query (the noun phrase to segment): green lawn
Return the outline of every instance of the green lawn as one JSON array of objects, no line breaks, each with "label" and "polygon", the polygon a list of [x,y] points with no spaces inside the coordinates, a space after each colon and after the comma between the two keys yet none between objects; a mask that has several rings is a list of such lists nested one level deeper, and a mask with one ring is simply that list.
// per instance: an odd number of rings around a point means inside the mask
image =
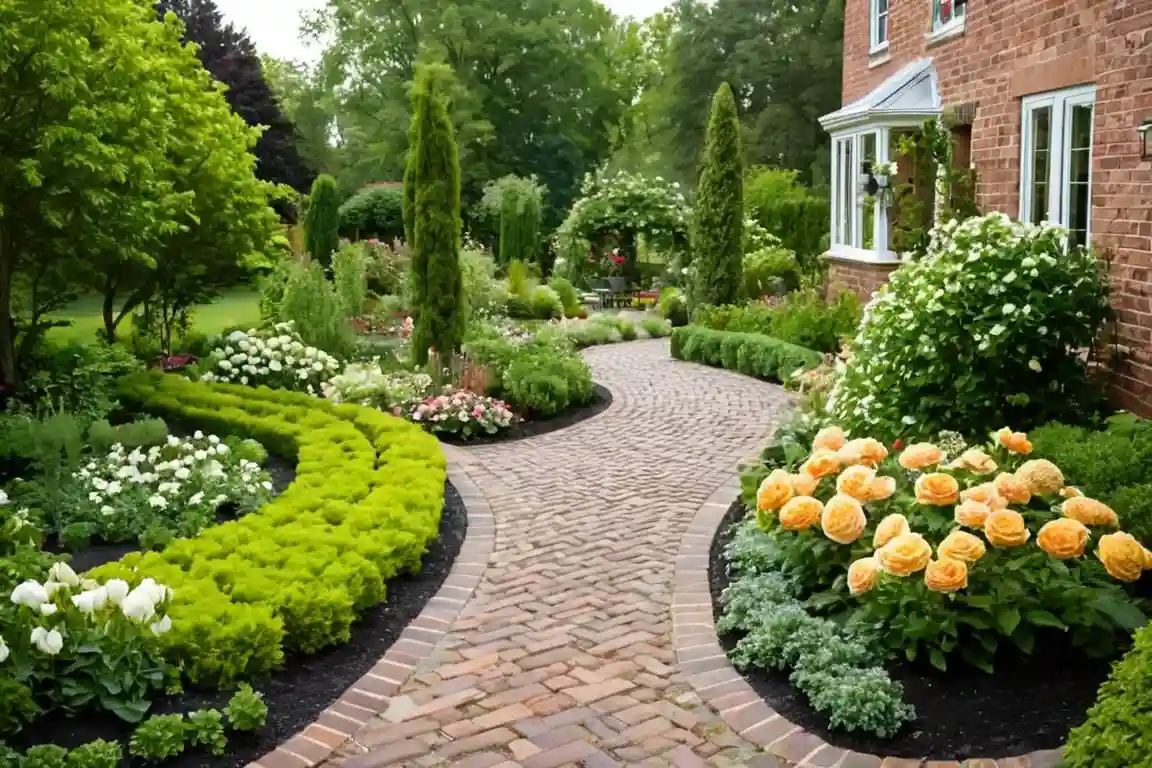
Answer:
[{"label": "green lawn", "polygon": [[[192,331],[212,335],[234,326],[255,326],[260,321],[258,292],[250,290],[239,290],[226,293],[216,301],[198,308],[193,314]],[[90,341],[95,339],[97,331],[103,327],[101,312],[102,299],[98,296],[86,296],[72,303],[63,310],[54,314],[53,318],[73,321],[73,325],[66,328],[55,328],[49,334],[49,338],[59,341]],[[125,318],[117,328],[118,335],[125,338],[132,330],[131,318]]]}]

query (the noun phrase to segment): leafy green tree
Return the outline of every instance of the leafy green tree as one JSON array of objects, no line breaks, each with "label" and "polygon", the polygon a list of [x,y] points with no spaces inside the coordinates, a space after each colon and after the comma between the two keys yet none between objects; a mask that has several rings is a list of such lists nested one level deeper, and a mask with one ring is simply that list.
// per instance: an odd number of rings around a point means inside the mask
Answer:
[{"label": "leafy green tree", "polygon": [[339,244],[339,236],[341,196],[335,179],[327,174],[321,174],[313,183],[304,222],[305,238],[305,248],[313,259],[326,267],[331,264],[332,258]]},{"label": "leafy green tree", "polygon": [[418,121],[413,174],[415,197],[413,272],[415,325],[412,342],[413,355],[417,364],[427,363],[430,347],[443,357],[450,357],[458,350],[464,334],[463,280],[459,254],[461,230],[460,207],[460,167],[457,147],[444,96],[445,83],[450,82],[451,74],[444,65],[427,65],[418,71],[414,92],[414,113]]},{"label": "leafy green tree", "polygon": [[710,115],[705,153],[702,162],[692,226],[692,265],[691,299],[695,307],[704,304],[720,305],[734,303],[742,295],[743,270],[743,170],[741,160],[740,128],[732,89],[724,82],[715,94]]},{"label": "leafy green tree", "polygon": [[499,216],[499,260],[504,263],[519,260],[525,262],[540,261],[540,235],[542,195],[539,187],[532,179],[516,179],[515,183],[505,183],[501,194]]}]

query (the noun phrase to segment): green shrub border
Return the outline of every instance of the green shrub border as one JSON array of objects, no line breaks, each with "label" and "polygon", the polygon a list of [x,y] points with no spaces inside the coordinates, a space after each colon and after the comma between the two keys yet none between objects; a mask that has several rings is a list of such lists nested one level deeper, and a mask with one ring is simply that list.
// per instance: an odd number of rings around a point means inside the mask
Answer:
[{"label": "green shrub border", "polygon": [[754,377],[784,382],[798,370],[813,368],[821,364],[823,357],[819,352],[789,343],[773,337],[759,334],[719,331],[699,326],[690,325],[674,329],[671,338],[671,351],[674,358],[734,370]]},{"label": "green shrub border", "polygon": [[417,426],[369,408],[336,405],[304,394],[223,384],[205,384],[155,372],[130,375],[121,381],[121,398],[145,411],[218,433],[256,439],[272,451],[297,459],[297,477],[284,493],[255,513],[208,529],[195,538],[176,541],[161,553],[132,553],[95,571],[100,578],[123,578],[134,584],[148,576],[176,590],[170,609],[174,629],[162,637],[166,653],[191,683],[222,687],[264,675],[281,665],[286,651],[306,653],[349,641],[351,625],[362,610],[385,601],[385,583],[403,569],[416,570],[427,545],[437,535],[444,498],[446,463],[438,441]]}]

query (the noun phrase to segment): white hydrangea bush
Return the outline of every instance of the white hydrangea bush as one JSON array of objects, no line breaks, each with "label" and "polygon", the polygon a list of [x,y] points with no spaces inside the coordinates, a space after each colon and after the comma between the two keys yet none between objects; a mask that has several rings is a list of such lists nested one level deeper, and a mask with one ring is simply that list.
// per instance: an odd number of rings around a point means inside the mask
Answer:
[{"label": "white hydrangea bush", "polygon": [[202,381],[214,381],[308,392],[319,396],[323,383],[339,371],[340,363],[336,358],[320,349],[305,345],[293,330],[291,323],[276,324],[271,331],[235,331],[224,338],[205,364],[201,377]]},{"label": "white hydrangea bush", "polygon": [[336,404],[352,403],[388,411],[398,416],[402,416],[409,404],[415,401],[421,401],[434,391],[434,383],[431,376],[420,371],[383,372],[376,362],[348,364],[343,371],[323,384],[322,391],[325,398]]},{"label": "white hydrangea bush", "polygon": [[1095,396],[1081,351],[1091,346],[1110,311],[1102,264],[1088,249],[1067,249],[1067,231],[1053,226],[1020,223],[999,212],[958,222],[954,220],[934,229],[926,258],[899,268],[865,308],[850,361],[832,393],[828,409],[837,422],[854,433],[887,437],[929,437],[960,424],[972,433],[994,430],[1006,424],[1027,425],[1077,413]]}]

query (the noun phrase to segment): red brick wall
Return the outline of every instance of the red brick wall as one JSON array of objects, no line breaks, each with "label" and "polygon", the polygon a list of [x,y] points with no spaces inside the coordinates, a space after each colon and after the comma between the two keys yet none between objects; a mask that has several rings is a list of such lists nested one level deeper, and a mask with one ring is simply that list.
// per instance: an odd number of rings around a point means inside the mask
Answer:
[{"label": "red brick wall", "polygon": [[1020,100],[1023,96],[1088,83],[1096,83],[1091,227],[1094,245],[1109,251],[1114,259],[1111,272],[1120,341],[1131,353],[1119,372],[1117,393],[1124,406],[1152,415],[1152,167],[1152,162],[1139,159],[1137,125],[1152,117],[1152,0],[969,0],[964,35],[933,44],[924,39],[931,27],[931,0],[890,0],[888,61],[868,56],[868,0],[845,0],[844,103],[848,103],[864,95],[910,60],[932,57],[938,75],[942,101],[946,105],[974,102],[978,105],[972,129],[972,158],[979,175],[978,201],[981,208],[1019,215]]},{"label": "red brick wall", "polygon": [[827,262],[828,268],[826,284],[831,290],[844,289],[853,290],[865,303],[869,300],[873,292],[886,281],[891,273],[898,265],[881,265],[839,260],[829,258]]}]

